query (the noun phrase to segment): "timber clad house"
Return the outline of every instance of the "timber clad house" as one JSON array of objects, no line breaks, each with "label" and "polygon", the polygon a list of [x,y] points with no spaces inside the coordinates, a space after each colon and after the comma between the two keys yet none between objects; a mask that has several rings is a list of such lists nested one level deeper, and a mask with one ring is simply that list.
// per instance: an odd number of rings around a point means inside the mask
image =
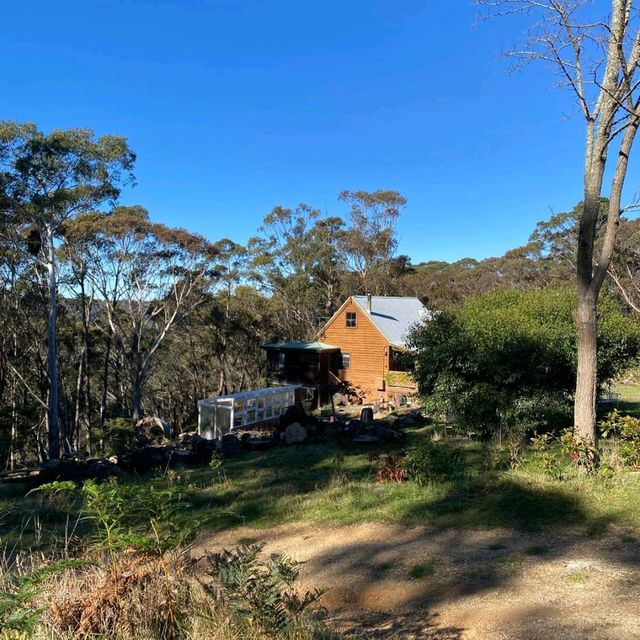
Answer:
[{"label": "timber clad house", "polygon": [[432,316],[417,297],[367,296],[350,296],[319,332],[315,341],[269,343],[262,346],[267,352],[269,385],[300,384],[315,391],[317,403],[326,402],[328,395],[342,382],[348,382],[361,393],[365,402],[387,401],[416,393],[416,385],[407,372],[407,334],[413,325]]}]

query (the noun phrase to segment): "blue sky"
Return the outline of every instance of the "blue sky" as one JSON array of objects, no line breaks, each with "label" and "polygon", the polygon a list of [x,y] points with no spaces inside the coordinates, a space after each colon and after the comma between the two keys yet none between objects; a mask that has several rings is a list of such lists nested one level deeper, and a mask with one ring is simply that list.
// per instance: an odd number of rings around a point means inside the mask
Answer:
[{"label": "blue sky", "polygon": [[[122,203],[145,205],[154,219],[202,233],[213,240],[227,236],[244,244],[274,205],[294,206],[302,200],[331,214],[345,213],[336,196],[342,190],[396,189],[409,199],[399,226],[400,251],[416,261],[495,256],[524,243],[538,220],[567,209],[581,199],[582,128],[569,93],[555,88],[556,79],[541,65],[510,76],[498,53],[517,37],[520,25],[508,19],[476,25],[473,0],[353,0],[310,2],[286,0],[76,1],[40,2],[4,2],[0,36],[0,118],[36,122],[42,129],[80,127],[126,136],[138,155],[136,188],[123,194]],[[632,190],[637,182],[633,171],[628,179]]]}]

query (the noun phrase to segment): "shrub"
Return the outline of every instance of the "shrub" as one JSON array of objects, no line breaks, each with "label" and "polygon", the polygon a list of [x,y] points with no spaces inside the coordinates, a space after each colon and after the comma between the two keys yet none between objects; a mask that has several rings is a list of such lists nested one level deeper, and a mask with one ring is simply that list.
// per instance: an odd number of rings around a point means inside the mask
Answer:
[{"label": "shrub", "polygon": [[114,418],[107,421],[104,437],[105,452],[110,455],[115,455],[120,456],[132,447],[138,444],[139,438],[138,432],[129,419],[121,418]]},{"label": "shrub", "polygon": [[409,478],[422,485],[459,477],[464,471],[463,461],[460,451],[445,443],[427,441],[409,450],[404,461],[404,468]]},{"label": "shrub", "polygon": [[603,437],[615,436],[619,442],[618,452],[625,465],[634,468],[640,468],[640,419],[629,415],[621,415],[616,409],[607,416],[607,418],[600,424]]},{"label": "shrub", "polygon": [[228,607],[236,616],[240,624],[247,625],[249,629],[260,632],[269,638],[277,637],[292,627],[300,618],[309,605],[317,601],[324,591],[318,590],[308,591],[301,596],[293,589],[293,584],[298,576],[297,563],[285,556],[273,555],[267,562],[259,561],[262,545],[254,544],[239,547],[234,550],[208,555],[206,573],[214,580],[206,586],[208,592],[220,603]]},{"label": "shrub", "polygon": [[389,454],[382,456],[379,454],[372,454],[368,457],[371,462],[375,462],[376,466],[376,477],[379,482],[401,482],[405,480],[407,475],[404,466],[404,462],[401,456],[394,454]]},{"label": "shrub", "polygon": [[[576,341],[573,315],[577,296],[571,287],[542,290],[509,290],[489,293],[468,299],[462,306],[444,311],[415,330],[410,337],[411,346],[416,350],[416,379],[431,411],[455,415],[462,426],[486,439],[499,432],[503,435],[513,429],[546,430],[569,422],[576,375]],[[598,365],[603,381],[624,369],[640,348],[640,324],[623,314],[617,301],[604,296],[599,303]]]}]

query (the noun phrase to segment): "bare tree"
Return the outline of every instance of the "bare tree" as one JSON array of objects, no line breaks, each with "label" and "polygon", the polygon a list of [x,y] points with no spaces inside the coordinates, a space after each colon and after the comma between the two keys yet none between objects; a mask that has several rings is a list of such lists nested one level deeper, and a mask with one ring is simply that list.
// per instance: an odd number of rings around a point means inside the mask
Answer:
[{"label": "bare tree", "polygon": [[[578,353],[574,416],[575,435],[580,440],[592,443],[596,442],[597,344],[597,305],[600,291],[612,259],[621,215],[623,211],[622,200],[629,159],[640,121],[640,82],[638,78],[640,55],[639,13],[632,0],[610,0],[610,14],[604,17],[597,15],[595,4],[587,0],[475,0],[486,10],[485,17],[524,14],[530,18],[530,27],[522,46],[517,46],[507,54],[517,62],[542,61],[549,64],[559,75],[562,84],[572,92],[585,122],[583,208],[579,219],[576,267],[578,301],[575,317]],[[602,195],[609,199],[601,241],[595,242]],[[605,185],[605,172],[609,168],[611,176],[608,190]]]}]

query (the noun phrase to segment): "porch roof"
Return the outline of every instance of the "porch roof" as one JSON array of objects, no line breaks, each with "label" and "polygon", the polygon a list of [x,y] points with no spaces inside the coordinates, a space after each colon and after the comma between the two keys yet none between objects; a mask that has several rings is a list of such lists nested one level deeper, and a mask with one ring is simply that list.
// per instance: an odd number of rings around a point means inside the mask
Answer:
[{"label": "porch roof", "polygon": [[277,350],[318,351],[316,352],[325,351],[340,351],[339,347],[325,343],[316,341],[297,341],[295,342],[276,342],[261,344],[261,348],[268,350]]}]

